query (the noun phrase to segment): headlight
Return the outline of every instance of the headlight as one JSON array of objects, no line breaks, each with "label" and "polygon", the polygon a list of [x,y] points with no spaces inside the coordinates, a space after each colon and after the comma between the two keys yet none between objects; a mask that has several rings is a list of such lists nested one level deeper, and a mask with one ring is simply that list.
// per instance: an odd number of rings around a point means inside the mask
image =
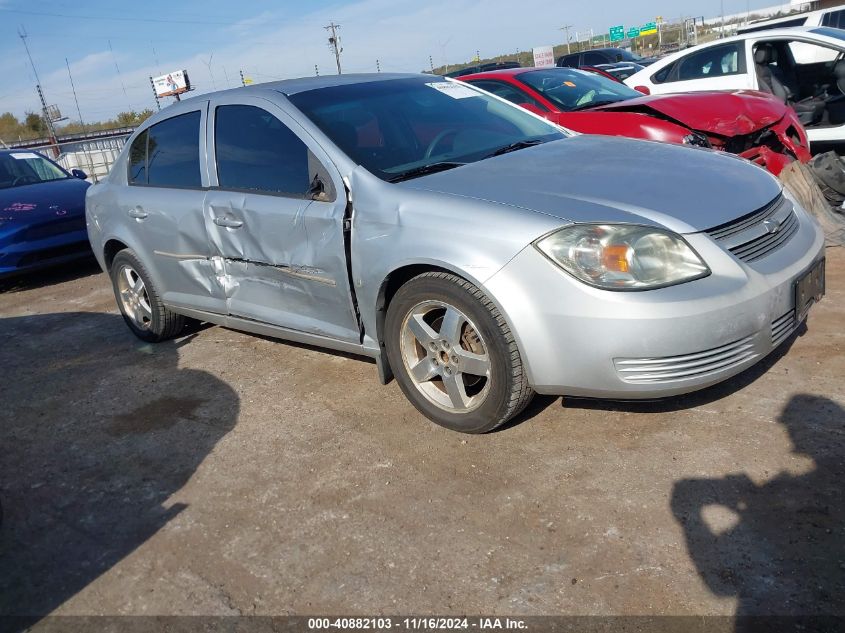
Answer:
[{"label": "headlight", "polygon": [[681,237],[671,232],[650,227],[633,225],[601,225],[581,224],[564,228],[545,237],[535,243],[536,247],[551,260],[576,278],[590,285],[611,290],[645,290],[673,285],[710,275],[710,269]]}]

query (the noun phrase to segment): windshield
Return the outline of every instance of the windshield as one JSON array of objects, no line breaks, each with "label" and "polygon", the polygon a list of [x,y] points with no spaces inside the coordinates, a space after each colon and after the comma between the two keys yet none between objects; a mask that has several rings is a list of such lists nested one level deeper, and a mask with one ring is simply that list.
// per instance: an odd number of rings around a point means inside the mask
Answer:
[{"label": "windshield", "polygon": [[635,62],[644,59],[643,57],[637,54],[627,50],[622,49],[621,56],[622,60]]},{"label": "windshield", "polygon": [[550,68],[548,69],[526,72],[516,76],[519,80],[537,91],[563,111],[571,111],[630,99],[644,95],[620,83],[597,74],[568,68]]},{"label": "windshield", "polygon": [[564,134],[556,127],[526,112],[522,109],[489,96],[461,83],[444,81],[434,76],[416,78],[387,80],[322,88],[291,95],[289,99],[352,159],[382,179],[396,181],[484,159],[504,148],[515,151],[534,143],[564,138]]},{"label": "windshield", "polygon": [[12,152],[8,153],[0,153],[0,190],[13,187],[69,178],[70,176],[55,164],[34,152]]}]

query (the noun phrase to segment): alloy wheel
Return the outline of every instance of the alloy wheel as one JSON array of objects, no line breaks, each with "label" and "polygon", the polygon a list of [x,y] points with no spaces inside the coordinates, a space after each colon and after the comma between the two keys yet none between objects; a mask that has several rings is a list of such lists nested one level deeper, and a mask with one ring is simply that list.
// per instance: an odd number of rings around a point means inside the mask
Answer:
[{"label": "alloy wheel", "polygon": [[150,329],[152,320],[152,311],[148,294],[143,280],[137,272],[131,266],[123,265],[118,272],[117,277],[118,294],[124,314],[133,321],[135,325],[141,329]]},{"label": "alloy wheel", "polygon": [[431,300],[417,304],[405,316],[401,330],[401,354],[405,367],[415,386],[430,402],[446,410],[456,413],[465,413],[480,407],[490,390],[491,362],[487,346],[479,330],[461,310],[445,302]]}]

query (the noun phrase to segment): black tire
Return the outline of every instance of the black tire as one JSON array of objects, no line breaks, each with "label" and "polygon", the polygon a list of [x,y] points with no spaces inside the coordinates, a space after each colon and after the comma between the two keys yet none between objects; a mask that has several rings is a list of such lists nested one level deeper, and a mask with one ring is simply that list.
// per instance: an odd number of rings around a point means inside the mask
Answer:
[{"label": "black tire", "polygon": [[[522,411],[535,395],[528,382],[516,342],[508,325],[496,307],[482,291],[469,282],[455,275],[441,272],[430,272],[419,275],[406,283],[395,294],[388,307],[385,326],[385,343],[390,365],[400,387],[407,398],[422,414],[441,426],[464,433],[484,433],[494,430]],[[468,319],[461,328],[476,328],[490,364],[483,399],[471,410],[458,412],[438,405],[425,395],[410,373],[403,350],[403,332],[407,332],[405,324],[414,310],[431,302],[452,306]],[[445,393],[445,382],[441,388]],[[443,379],[435,378],[432,383]]]},{"label": "black tire", "polygon": [[[184,329],[186,322],[186,318],[169,310],[164,305],[148,271],[135,252],[130,249],[124,249],[115,255],[110,268],[110,274],[117,303],[126,324],[137,337],[147,342],[156,343],[170,339],[180,334]],[[119,287],[119,278],[128,266],[143,282],[144,294],[150,309],[149,319],[142,327],[137,324],[135,319],[129,315],[122,299]]]}]

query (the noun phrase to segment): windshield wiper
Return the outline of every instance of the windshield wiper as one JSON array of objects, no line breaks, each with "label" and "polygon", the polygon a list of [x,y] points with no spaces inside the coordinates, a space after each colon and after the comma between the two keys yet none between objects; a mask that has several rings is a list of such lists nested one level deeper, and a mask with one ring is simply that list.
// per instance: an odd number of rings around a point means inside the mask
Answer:
[{"label": "windshield wiper", "polygon": [[489,158],[505,154],[514,151],[543,143],[545,141],[538,139],[529,139],[515,142],[497,149],[493,152],[484,158]]},{"label": "windshield wiper", "polygon": [[435,173],[462,166],[466,164],[462,162],[448,161],[442,161],[416,167],[401,173],[388,179],[388,182],[398,182],[426,175]]},{"label": "windshield wiper", "polygon": [[607,100],[591,102],[580,106],[575,107],[567,111],[572,112],[607,105],[614,104],[625,100],[623,99],[618,99],[614,100]]}]

